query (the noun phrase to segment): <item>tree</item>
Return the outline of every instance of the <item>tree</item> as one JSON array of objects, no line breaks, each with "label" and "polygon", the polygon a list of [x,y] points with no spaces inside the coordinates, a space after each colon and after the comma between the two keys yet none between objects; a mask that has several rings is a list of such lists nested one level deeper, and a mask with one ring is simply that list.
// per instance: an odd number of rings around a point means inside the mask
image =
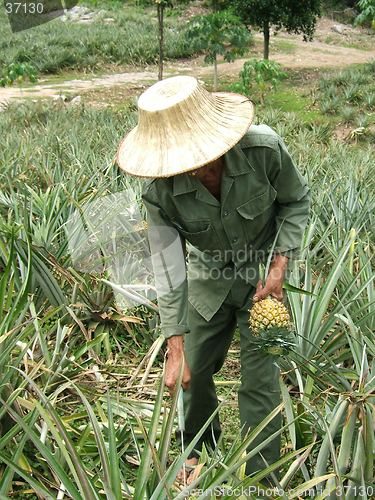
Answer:
[{"label": "tree", "polygon": [[268,60],[257,60],[253,59],[245,62],[243,66],[243,70],[239,73],[240,81],[231,87],[234,92],[252,97],[254,96],[254,91],[253,87],[256,86],[259,88],[261,105],[264,105],[264,97],[267,91],[277,88],[278,84],[288,76],[282,69],[282,65],[276,62]]},{"label": "tree", "polygon": [[262,31],[264,35],[264,48],[263,55],[264,59],[269,59],[269,45],[270,29],[273,25],[277,31],[283,28],[289,33],[304,34],[304,41],[311,40],[315,31],[316,21],[320,14],[321,0],[230,0],[232,6],[243,21],[246,26],[250,25],[259,27]]},{"label": "tree", "polygon": [[243,55],[245,46],[249,45],[251,39],[249,31],[243,27],[241,19],[228,10],[195,17],[189,24],[186,34],[187,39],[193,41],[193,50],[202,51],[209,51],[204,60],[208,64],[214,64],[214,90],[217,91],[217,55],[223,55],[226,61],[231,62],[235,60],[236,55]]},{"label": "tree", "polygon": [[158,67],[159,65],[158,79],[159,81],[163,79],[163,74],[164,42],[164,11],[165,7],[172,7],[172,4],[170,0],[155,0],[157,7],[158,30],[159,46],[159,56]]},{"label": "tree", "polygon": [[372,23],[372,26],[375,30],[375,0],[359,0],[357,4],[361,11],[360,13],[357,17],[354,22],[354,26],[362,25],[365,23],[364,22],[368,21]]},{"label": "tree", "polygon": [[37,71],[35,67],[25,62],[21,63],[15,62],[10,63],[3,72],[2,77],[0,80],[0,86],[3,87],[8,86],[12,86],[15,81],[18,83],[22,98],[22,86],[24,82],[25,77],[27,77],[31,83],[36,83],[37,79]]}]

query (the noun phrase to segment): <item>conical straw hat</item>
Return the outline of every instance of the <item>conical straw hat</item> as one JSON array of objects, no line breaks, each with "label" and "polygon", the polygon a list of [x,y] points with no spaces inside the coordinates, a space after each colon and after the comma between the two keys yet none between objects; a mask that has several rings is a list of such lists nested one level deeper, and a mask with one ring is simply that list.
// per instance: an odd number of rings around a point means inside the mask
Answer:
[{"label": "conical straw hat", "polygon": [[138,102],[139,116],[138,124],[123,140],[118,150],[117,163],[128,174],[141,177],[168,177],[198,168],[220,157],[235,145],[247,131],[253,119],[254,109],[251,101],[240,95],[229,93],[209,93],[191,76],[178,76],[160,81],[149,88],[141,95]]}]

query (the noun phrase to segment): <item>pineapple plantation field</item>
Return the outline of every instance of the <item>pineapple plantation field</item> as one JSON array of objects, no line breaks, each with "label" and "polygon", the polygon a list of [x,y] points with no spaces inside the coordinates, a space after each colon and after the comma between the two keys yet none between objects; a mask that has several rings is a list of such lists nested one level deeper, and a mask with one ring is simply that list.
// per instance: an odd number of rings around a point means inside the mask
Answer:
[{"label": "pineapple plantation field", "polygon": [[[224,435],[215,450],[204,450],[191,493],[174,479],[188,453],[181,454],[174,441],[178,400],[170,398],[163,385],[164,345],[160,336],[157,304],[153,291],[144,207],[140,200],[141,180],[123,175],[114,162],[119,142],[137,122],[137,96],[157,79],[156,13],[150,8],[111,2],[98,19],[89,25],[59,21],[12,36],[0,11],[1,66],[19,58],[32,62],[39,70],[38,83],[0,89],[0,360],[0,498],[55,499],[145,499],[220,498],[251,498],[256,484],[268,473],[279,471],[279,492],[269,492],[273,499],[316,498],[375,499],[374,453],[375,449],[375,291],[374,287],[375,211],[375,31],[353,27],[327,15],[319,21],[315,41],[303,44],[300,38],[282,33],[272,37],[270,58],[282,64],[287,76],[276,88],[251,86],[248,91],[256,106],[256,123],[267,123],[282,136],[302,173],[308,178],[313,194],[310,218],[303,238],[301,258],[290,269],[290,284],[310,292],[303,295],[287,291],[290,312],[295,326],[295,346],[290,354],[276,359],[281,368],[280,399],[283,419],[281,459],[254,477],[244,476],[245,449],[255,437],[254,432],[241,444],[236,394],[240,380],[239,341],[236,335],[224,367],[216,377]],[[195,76],[212,90],[213,68],[203,65],[203,55],[179,50],[186,19],[205,10],[198,2],[172,10],[166,19],[167,44],[165,77],[183,73]],[[244,59],[218,65],[220,91],[230,90],[238,82]],[[262,37],[255,32],[246,59],[262,58]],[[123,37],[127,29],[131,31],[132,51]],[[91,13],[102,9],[89,3]]]}]

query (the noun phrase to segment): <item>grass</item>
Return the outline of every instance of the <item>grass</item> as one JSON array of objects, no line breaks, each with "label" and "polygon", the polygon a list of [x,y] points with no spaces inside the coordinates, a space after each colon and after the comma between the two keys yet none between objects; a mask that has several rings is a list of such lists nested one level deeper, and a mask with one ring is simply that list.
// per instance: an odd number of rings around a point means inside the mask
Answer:
[{"label": "grass", "polygon": [[[12,34],[4,9],[0,13],[0,68],[7,66],[11,61],[28,62],[36,67],[41,74],[56,73],[64,69],[86,71],[100,70],[102,65],[115,64],[136,66],[140,65],[155,64],[158,59],[158,31],[155,11],[149,8],[125,6],[119,3],[113,4],[101,4],[101,9],[106,8],[106,13],[93,20],[89,25],[71,22],[58,19],[32,29]],[[165,39],[164,52],[166,60],[185,57],[191,54],[189,47],[182,49],[182,42],[184,38],[185,24],[168,17],[165,21]],[[109,23],[105,19],[109,17],[113,18],[114,22]]]},{"label": "grass", "polygon": [[340,46],[346,48],[359,50],[364,51],[369,51],[369,45],[368,40],[364,39],[361,40],[359,37],[356,37],[356,41],[351,42],[347,42],[343,41],[341,35],[329,34],[324,38],[324,42],[327,44]]},{"label": "grass", "polygon": [[[29,234],[33,243],[42,244],[69,272],[69,264],[64,261],[67,251],[63,250],[64,237],[58,217],[56,228],[50,230],[51,242],[46,233],[48,226],[43,224],[45,216],[68,215],[72,200],[79,205],[92,194],[121,189],[122,175],[112,165],[119,141],[137,120],[134,102],[125,109],[93,109],[87,106],[69,107],[60,104],[27,102],[7,107],[0,116],[1,144],[1,184],[0,213],[4,224],[23,224],[23,214],[27,212],[30,223]],[[316,274],[322,267],[329,277],[330,255],[336,261],[335,249],[330,247],[331,240],[340,243],[354,223],[358,221],[357,242],[373,237],[373,202],[366,203],[365,188],[371,193],[373,186],[373,163],[372,146],[367,149],[363,139],[349,144],[338,144],[332,141],[324,125],[330,128],[336,117],[320,115],[316,108],[316,120],[306,119],[306,108],[313,104],[313,93],[310,99],[306,90],[291,92],[291,82],[282,83],[277,92],[268,96],[273,102],[272,106],[257,110],[257,122],[266,122],[280,133],[305,174],[309,176],[313,191],[313,217],[319,221],[310,248]],[[140,384],[143,371],[128,388],[131,375],[148,349],[136,325],[132,325],[133,338],[124,327],[111,337],[111,348],[114,354],[121,348],[122,354],[108,364],[104,349],[97,350],[103,362],[99,365],[106,382],[121,401],[124,396],[149,401],[155,399],[155,380],[159,380],[162,367],[162,356],[158,357],[145,385]],[[238,363],[238,343],[235,339],[223,370],[216,376],[219,398],[224,398],[228,391],[227,383],[239,380]],[[237,435],[240,426],[235,391],[220,411],[227,447]],[[363,318],[362,311],[368,311],[363,304],[356,313],[353,305],[361,294],[356,281],[349,284],[353,289],[346,306],[352,308],[352,316],[359,328],[367,321],[370,328],[371,316]],[[335,403],[335,394],[328,394],[326,399],[315,399],[315,411],[322,411],[328,418]],[[80,452],[91,454],[85,461],[92,469],[93,459],[99,468],[95,442],[91,437]],[[92,373],[83,372],[79,381],[91,397],[90,384],[98,392],[99,387]],[[75,404],[64,404],[64,422],[68,425],[78,407],[71,393],[63,395]],[[83,416],[74,427],[73,439],[85,440],[81,424],[86,426],[87,416]],[[137,465],[122,469],[129,485],[136,484]],[[345,80],[345,75],[331,74],[317,84],[329,90],[333,78]],[[309,400],[309,405],[322,389],[318,382],[324,383],[326,374],[321,372]],[[356,181],[358,198],[346,192],[351,174]],[[335,297],[326,296],[326,319],[335,304]],[[71,283],[60,279],[59,283],[66,295],[71,296]],[[290,432],[284,431],[283,436],[284,452],[291,447]],[[308,468],[312,475],[319,453],[313,453]],[[290,484],[299,486],[304,480],[300,470]],[[48,333],[48,344],[53,347],[55,340],[53,326]],[[335,282],[342,300],[345,293],[343,282]],[[322,356],[313,368],[319,370],[326,360]],[[326,241],[319,235],[330,228],[332,232]],[[29,295],[37,298],[43,291],[38,287]],[[86,295],[93,292],[94,282],[91,277]],[[44,314],[43,301],[39,301],[38,317]],[[171,458],[181,457],[173,444]],[[289,385],[299,388],[290,373]],[[285,475],[292,460],[281,468]],[[324,429],[319,427],[319,436],[324,438]],[[337,217],[336,224],[332,225],[332,213]],[[52,194],[60,200],[54,206]],[[78,328],[72,331],[75,337],[81,332]],[[85,325],[90,326],[84,316],[80,316]],[[299,390],[293,396],[293,401],[298,400]],[[99,408],[100,424],[104,415]],[[317,121],[324,118],[326,122],[319,125]],[[355,206],[355,199],[363,201]],[[64,211],[56,210],[61,205]],[[301,371],[301,378],[307,376]],[[124,447],[131,441],[123,442]]]},{"label": "grass", "polygon": [[231,442],[238,434],[241,428],[237,402],[237,393],[240,383],[241,376],[240,365],[240,344],[239,340],[236,336],[233,340],[229,350],[228,356],[220,372],[214,376],[219,401],[225,399],[225,403],[219,413],[221,422],[223,423],[223,432],[225,436],[225,442]]},{"label": "grass", "polygon": [[268,95],[268,101],[269,105],[286,113],[296,113],[301,121],[308,123],[316,123],[320,119],[318,110],[314,109],[311,101],[311,97],[307,97],[304,91],[295,90],[291,87],[286,89],[280,90]]},{"label": "grass", "polygon": [[374,91],[374,62],[370,62],[358,68],[358,66],[337,72],[325,73],[317,83],[315,91],[316,102],[320,103],[321,111],[326,115],[327,113],[331,114],[333,123],[339,122],[341,116],[344,122],[352,126],[362,126],[368,131],[371,140],[372,134],[371,126],[374,119],[374,102],[371,96]]},{"label": "grass", "polygon": [[288,54],[292,54],[295,52],[296,48],[295,44],[281,40],[276,37],[272,39],[273,50],[279,51]]},{"label": "grass", "polygon": [[344,42],[340,44],[343,47],[348,48],[352,48],[358,50],[367,51],[368,49],[368,48],[360,44],[356,43],[348,43]]},{"label": "grass", "polygon": [[[302,123],[304,127],[321,127],[321,130],[329,128],[332,133],[338,128],[345,126],[347,130],[346,136],[350,136],[351,130],[361,127],[365,130],[350,137],[356,142],[359,140],[365,143],[370,143],[374,140],[375,132],[374,126],[375,116],[374,84],[373,80],[374,70],[374,62],[370,61],[363,65],[355,65],[342,71],[322,72],[316,69],[307,71],[303,74],[290,70],[286,79],[278,83],[276,88],[269,88],[263,96],[264,106],[259,107],[262,97],[258,86],[255,82],[247,94],[258,107],[256,113],[257,120],[257,113],[264,111],[267,113],[276,110],[285,115],[294,115],[298,130]],[[233,84],[233,78],[222,82],[223,88],[231,89]],[[285,126],[280,131],[280,135],[284,136]],[[210,84],[211,80],[205,79]]]},{"label": "grass", "polygon": [[[104,110],[100,112],[81,106],[74,108],[67,108],[58,103],[38,104],[29,103],[10,105],[8,109],[13,117],[8,121],[7,128],[13,132],[8,137],[2,136],[2,153],[0,157],[0,163],[3,167],[1,176],[6,183],[6,169],[11,157],[19,166],[24,156],[24,146],[32,144],[34,151],[27,161],[39,169],[43,164],[48,165],[50,161],[56,161],[56,157],[63,164],[69,165],[70,174],[78,179],[81,175],[79,169],[74,174],[74,170],[79,164],[89,162],[93,151],[99,162],[98,167],[105,168],[112,163],[117,144],[125,130],[123,123],[128,120],[123,117],[131,111],[124,111],[115,114]],[[59,121],[59,140],[53,137],[52,129]],[[79,145],[85,136],[88,146],[85,154]],[[56,146],[60,140],[60,149],[56,155]],[[57,180],[52,177],[50,181],[53,186]],[[6,125],[3,121],[0,128]],[[97,169],[94,165],[92,172]],[[64,178],[68,180],[68,175]]]}]

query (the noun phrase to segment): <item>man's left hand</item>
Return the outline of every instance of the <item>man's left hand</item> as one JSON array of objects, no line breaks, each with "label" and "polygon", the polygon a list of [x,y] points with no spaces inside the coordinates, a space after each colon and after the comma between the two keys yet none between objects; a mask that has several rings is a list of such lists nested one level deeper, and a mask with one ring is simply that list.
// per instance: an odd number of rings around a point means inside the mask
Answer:
[{"label": "man's left hand", "polygon": [[265,298],[269,295],[280,301],[283,299],[283,285],[285,270],[288,262],[288,258],[280,254],[276,254],[273,259],[270,267],[269,271],[264,287],[261,280],[258,281],[255,294],[253,298],[253,302],[256,302]]}]

